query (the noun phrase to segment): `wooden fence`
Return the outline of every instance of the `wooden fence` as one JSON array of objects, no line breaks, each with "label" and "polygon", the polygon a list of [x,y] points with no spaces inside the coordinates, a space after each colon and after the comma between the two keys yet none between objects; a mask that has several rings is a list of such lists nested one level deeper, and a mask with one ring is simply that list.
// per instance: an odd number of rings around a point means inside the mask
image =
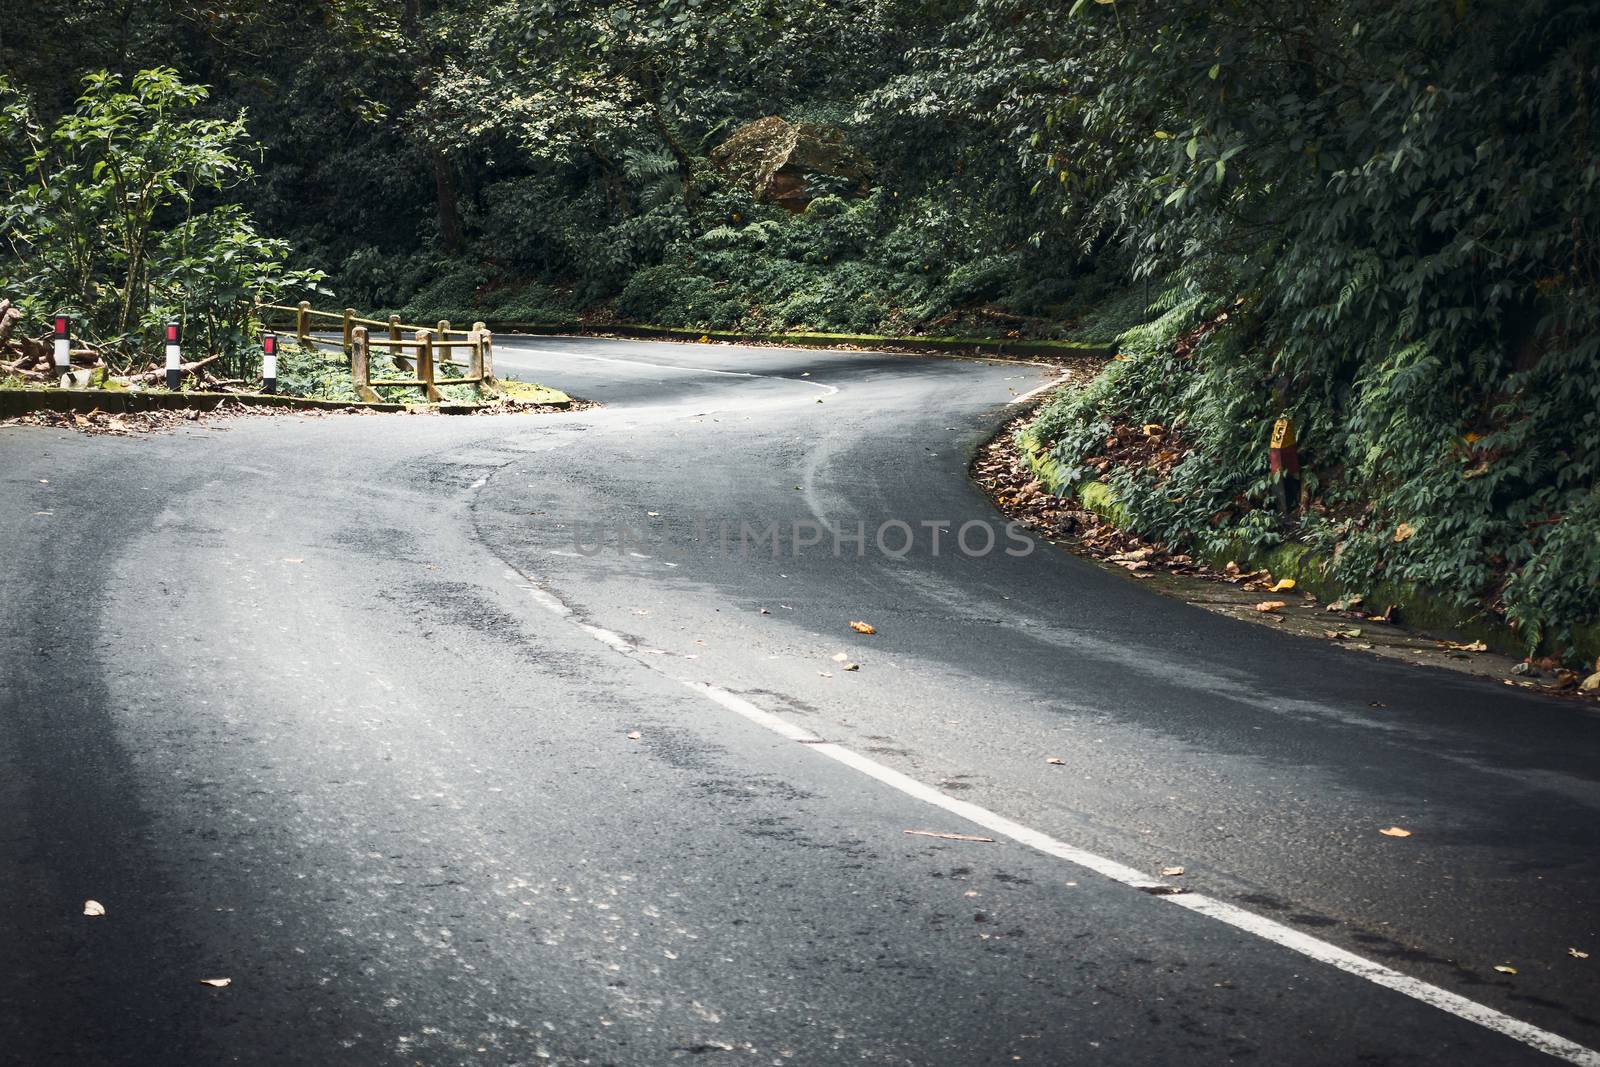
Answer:
[{"label": "wooden fence", "polygon": [[[337,354],[350,365],[355,391],[365,400],[381,400],[376,387],[398,386],[422,389],[432,403],[441,400],[440,385],[472,384],[480,397],[494,385],[492,333],[481,320],[467,330],[453,329],[447,319],[432,327],[403,324],[396,314],[384,321],[360,317],[352,307],[337,313],[315,309],[306,300],[295,306],[256,304],[258,318],[265,323],[264,311],[288,312],[294,316],[292,329],[302,347]],[[371,353],[374,348],[387,350],[393,363],[402,371],[412,373],[414,377],[371,379]],[[332,329],[318,330],[313,320],[339,321],[340,340],[329,338]],[[385,336],[373,336],[372,327],[385,330]],[[465,368],[465,374],[451,374],[448,368]],[[466,358],[454,358],[462,350]],[[447,372],[438,374],[440,364]]]}]

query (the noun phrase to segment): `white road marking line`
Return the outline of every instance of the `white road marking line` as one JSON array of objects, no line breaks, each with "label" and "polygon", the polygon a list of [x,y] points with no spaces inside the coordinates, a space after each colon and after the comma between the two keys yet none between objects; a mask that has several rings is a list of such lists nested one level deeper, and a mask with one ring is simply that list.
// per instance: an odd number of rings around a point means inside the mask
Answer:
[{"label": "white road marking line", "polygon": [[1282,924],[1203,894],[1184,892],[1141,871],[1071,845],[970,802],[956,799],[866,756],[822,739],[738,696],[705,683],[684,683],[731,711],[913,797],[1040,852],[1089,869],[1115,881],[1173,903],[1499,1033],[1552,1056],[1587,1067],[1600,1067],[1600,1053],[1432,984],[1404,974]]},{"label": "white road marking line", "polygon": [[[1203,894],[1192,893],[1113,860],[1076,847],[971,802],[959,800],[875,760],[823,738],[721,687],[680,677],[674,679],[729,711],[912,797],[1042,853],[1094,871],[1110,879],[1182,907],[1478,1025],[1558,1059],[1585,1067],[1600,1067],[1600,1052],[1427,982],[1402,973],[1270,919]],[[662,668],[615,632],[577,621],[578,628],[614,650],[663,674]],[[572,619],[574,611],[554,595],[532,585],[523,585],[542,606],[558,615]],[[532,581],[520,573],[515,580]]]},{"label": "white road marking line", "polygon": [[1066,382],[1071,376],[1071,370],[1061,372],[1058,377],[1035,388],[1019,395],[1008,401],[1008,405],[1012,405],[1022,403],[1043,392],[1056,387]]},{"label": "white road marking line", "polygon": [[1308,957],[1397,992],[1504,1035],[1558,1059],[1588,1067],[1600,1063],[1599,1052],[1434,985],[1412,977],[1234,905],[1200,894],[1178,894],[1164,899],[1290,949]]}]

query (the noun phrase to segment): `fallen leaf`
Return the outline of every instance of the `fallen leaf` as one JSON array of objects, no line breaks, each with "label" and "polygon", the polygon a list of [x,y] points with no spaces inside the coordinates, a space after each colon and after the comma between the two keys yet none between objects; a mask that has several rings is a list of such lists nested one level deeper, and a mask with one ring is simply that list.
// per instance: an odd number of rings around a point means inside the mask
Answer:
[{"label": "fallen leaf", "polygon": [[825,678],[829,678],[833,677],[832,673],[827,671],[819,671],[819,676]]},{"label": "fallen leaf", "polygon": [[305,558],[300,557],[284,557],[281,562],[296,564],[303,563]]},{"label": "fallen leaf", "polygon": [[1412,836],[1410,831],[1394,826],[1379,831],[1382,835],[1393,837],[1402,838]]},{"label": "fallen leaf", "polygon": [[224,988],[231,985],[232,978],[211,978],[199,980],[200,984],[203,984],[217,988]]},{"label": "fallen leaf", "polygon": [[772,613],[768,610],[770,609],[762,608],[758,612],[763,615],[769,615]]},{"label": "fallen leaf", "polygon": [[1515,975],[1519,973],[1516,968],[1508,965],[1495,965],[1494,970],[1498,972]]},{"label": "fallen leaf", "polygon": [[1185,868],[1182,866],[1169,866],[1162,868],[1161,873],[1162,877],[1178,877],[1185,875]]},{"label": "fallen leaf", "polygon": [[831,658],[834,662],[842,663],[848,661],[849,658],[847,654],[841,651],[833,655]]},{"label": "fallen leaf", "polygon": [[1579,687],[1582,691],[1600,691],[1600,669],[1583,680]]},{"label": "fallen leaf", "polygon": [[989,837],[947,832],[940,832],[908,829],[903,831],[907,835],[924,836],[949,840],[963,841],[981,843],[993,843],[994,839]]},{"label": "fallen leaf", "polygon": [[1293,579],[1284,578],[1274,583],[1267,591],[1273,593],[1281,592],[1295,588],[1297,582]]},{"label": "fallen leaf", "polygon": [[843,665],[842,670],[849,672],[860,671],[860,664],[852,662],[848,662]]},{"label": "fallen leaf", "polygon": [[641,732],[637,730],[627,732],[626,736],[628,740],[640,740],[642,736]]},{"label": "fallen leaf", "polygon": [[97,917],[106,915],[106,910],[103,905],[93,899],[84,901],[83,915]]},{"label": "fallen leaf", "polygon": [[1480,640],[1476,640],[1468,643],[1445,642],[1441,642],[1442,646],[1450,650],[1468,652],[1484,652],[1488,650],[1486,643]]},{"label": "fallen leaf", "polygon": [[850,628],[858,633],[870,635],[876,633],[875,627],[868,623],[861,621],[851,621],[849,624]]},{"label": "fallen leaf", "polygon": [[1415,532],[1415,528],[1406,522],[1402,522],[1397,525],[1393,538],[1395,543],[1402,543],[1411,538]]},{"label": "fallen leaf", "polygon": [[1569,946],[1568,952],[1569,956],[1579,959],[1585,959],[1589,958],[1590,953]]},{"label": "fallen leaf", "polygon": [[1268,613],[1277,611],[1287,606],[1285,601],[1278,600],[1264,601],[1255,605],[1255,610],[1264,613]]},{"label": "fallen leaf", "polygon": [[647,511],[647,517],[659,517],[660,513],[655,511]]},{"label": "fallen leaf", "polygon": [[1060,757],[1053,756],[1047,758],[1047,763],[1053,765],[1065,765],[1066,761]]}]

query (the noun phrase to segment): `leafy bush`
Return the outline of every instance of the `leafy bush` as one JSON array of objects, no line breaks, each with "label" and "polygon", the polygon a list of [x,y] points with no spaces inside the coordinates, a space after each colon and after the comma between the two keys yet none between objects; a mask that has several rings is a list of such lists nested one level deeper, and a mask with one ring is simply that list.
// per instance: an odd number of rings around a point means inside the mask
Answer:
[{"label": "leafy bush", "polygon": [[[1502,611],[1532,647],[1565,643],[1573,625],[1600,616],[1596,482],[1600,469],[1600,204],[1592,152],[1600,13],[1592,5],[1442,6],[1425,1],[1258,5],[1248,28],[1198,1],[1104,12],[1089,4],[1069,24],[1036,26],[1096,92],[1053,103],[1036,133],[1066,187],[1082,191],[1084,227],[1111,231],[1137,252],[1139,272],[1168,272],[1188,318],[1124,338],[1132,358],[1089,393],[1041,416],[1062,461],[1076,469],[1099,448],[1088,427],[1177,419],[1192,454],[1159,486],[1136,474],[1117,475],[1136,523],[1155,536],[1207,541],[1235,534],[1260,545],[1293,534],[1332,553],[1336,575],[1358,591],[1382,576],[1427,582],[1467,605]],[[1260,507],[1268,487],[1264,441],[1272,418],[1294,417],[1310,490],[1305,518],[1288,524]],[[1162,44],[1130,51],[1130,39]],[[1016,24],[984,30],[1014,36]]]},{"label": "leafy bush", "polygon": [[208,93],[203,87],[184,83],[167,67],[135,73],[128,86],[105,71],[89,75],[74,109],[45,130],[16,86],[0,76],[0,227],[6,235],[5,255],[0,258],[0,286],[36,319],[61,311],[76,317],[76,330],[125,362],[158,346],[162,321],[184,321],[189,340],[224,355],[237,367],[254,340],[248,301],[256,296],[275,302],[287,292],[315,287],[321,275],[283,270],[288,244],[259,235],[244,210],[229,203],[206,210],[202,198],[232,189],[252,175],[241,154],[248,147],[243,115],[227,120],[193,117]]}]

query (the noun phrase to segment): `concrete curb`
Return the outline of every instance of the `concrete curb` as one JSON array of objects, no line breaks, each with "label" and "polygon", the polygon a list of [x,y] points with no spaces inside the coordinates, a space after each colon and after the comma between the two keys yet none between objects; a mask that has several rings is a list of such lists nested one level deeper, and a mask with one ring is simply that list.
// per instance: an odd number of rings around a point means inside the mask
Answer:
[{"label": "concrete curb", "polygon": [[[1527,654],[1526,642],[1505,623],[1460,608],[1438,592],[1410,581],[1378,580],[1362,590],[1365,605],[1379,610],[1393,603],[1405,627],[1428,634],[1437,633],[1484,642],[1491,650],[1520,658]],[[1276,578],[1293,578],[1296,592],[1311,592],[1327,604],[1353,592],[1327,575],[1332,558],[1305,545],[1287,543],[1268,549],[1257,549],[1235,540],[1226,550],[1199,555],[1208,565],[1219,569],[1231,561],[1251,570],[1267,570]],[[1081,483],[1070,493],[1084,508],[1119,527],[1137,533],[1135,525],[1110,486],[1097,480]],[[1024,464],[1050,493],[1063,496],[1064,470],[1032,434],[1031,429],[1024,429],[1016,438]],[[1600,654],[1600,622],[1574,627],[1574,642],[1568,653],[1591,665]]]},{"label": "concrete curb", "polygon": [[407,406],[399,403],[345,402],[294,397],[280,394],[253,394],[202,392],[161,392],[48,388],[44,389],[0,389],[0,419],[40,410],[86,413],[96,410],[114,415],[163,410],[190,410],[213,411],[229,402],[242,406],[316,410],[364,409],[385,412],[402,412]]},{"label": "concrete curb", "polygon": [[[195,391],[178,393],[89,389],[24,389],[0,388],[0,420],[42,410],[86,414],[95,410],[112,415],[167,410],[214,411],[231,403],[241,406],[303,410],[365,410],[387,413],[396,413],[423,406],[392,402],[339,401],[297,397],[280,394],[219,393]],[[424,406],[441,414],[470,414],[490,405],[467,403],[440,403]],[[549,390],[562,398],[536,402],[544,407],[564,407],[572,405],[571,398],[557,390]]]}]

